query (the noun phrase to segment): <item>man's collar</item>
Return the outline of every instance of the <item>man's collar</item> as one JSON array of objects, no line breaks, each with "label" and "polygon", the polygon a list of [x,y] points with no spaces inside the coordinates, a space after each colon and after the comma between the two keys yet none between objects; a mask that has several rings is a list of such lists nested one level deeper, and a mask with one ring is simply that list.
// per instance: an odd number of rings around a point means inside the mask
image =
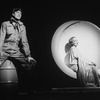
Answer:
[{"label": "man's collar", "polygon": [[10,21],[13,25],[15,23],[16,25],[16,23],[20,25],[24,24],[19,20],[20,21],[18,21],[12,17],[11,17]]}]

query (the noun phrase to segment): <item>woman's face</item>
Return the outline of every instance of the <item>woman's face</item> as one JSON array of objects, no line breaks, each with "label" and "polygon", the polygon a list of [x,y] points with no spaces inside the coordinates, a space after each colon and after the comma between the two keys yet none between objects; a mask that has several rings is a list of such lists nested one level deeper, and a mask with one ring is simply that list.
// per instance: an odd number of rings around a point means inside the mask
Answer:
[{"label": "woman's face", "polygon": [[78,44],[78,40],[76,39],[73,43],[74,46],[77,46]]},{"label": "woman's face", "polygon": [[78,40],[75,38],[73,38],[72,42],[72,46],[77,46],[78,44]]}]

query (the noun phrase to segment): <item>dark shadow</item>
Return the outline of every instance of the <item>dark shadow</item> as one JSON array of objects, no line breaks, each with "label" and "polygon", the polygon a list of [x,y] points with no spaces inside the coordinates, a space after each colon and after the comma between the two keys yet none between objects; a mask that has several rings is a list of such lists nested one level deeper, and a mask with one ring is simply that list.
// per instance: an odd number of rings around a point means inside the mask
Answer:
[{"label": "dark shadow", "polygon": [[71,47],[72,46],[68,43],[67,42],[65,46],[65,50],[66,56],[65,54],[64,61],[66,65],[66,60],[67,54],[69,51]]},{"label": "dark shadow", "polygon": [[71,47],[71,46],[68,42],[65,46],[65,53],[69,52],[69,51]]}]

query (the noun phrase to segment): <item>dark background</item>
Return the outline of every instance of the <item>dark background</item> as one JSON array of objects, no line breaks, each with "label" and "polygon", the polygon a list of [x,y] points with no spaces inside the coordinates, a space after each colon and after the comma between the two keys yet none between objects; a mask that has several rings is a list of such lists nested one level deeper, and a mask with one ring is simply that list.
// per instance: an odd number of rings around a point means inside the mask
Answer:
[{"label": "dark background", "polygon": [[51,2],[47,1],[43,2],[44,1],[30,2],[31,1],[27,2],[14,1],[10,3],[5,2],[7,3],[5,4],[4,2],[3,4],[0,8],[0,24],[4,21],[5,21],[9,20],[11,15],[12,9],[18,7],[22,9],[22,17],[21,21],[25,24],[27,31],[27,35],[31,51],[31,54],[33,58],[37,60],[36,68],[33,72],[33,77],[32,82],[34,82],[34,87],[37,89],[48,89],[53,88],[79,87],[80,85],[77,80],[70,77],[63,73],[56,64],[53,59],[51,52],[51,43],[52,37],[58,27],[62,24],[68,21],[73,20],[86,20],[91,22],[95,24],[100,27],[100,10],[99,6],[93,2],[81,2],[83,1],[77,2],[67,2],[58,1],[60,2],[49,1]]}]

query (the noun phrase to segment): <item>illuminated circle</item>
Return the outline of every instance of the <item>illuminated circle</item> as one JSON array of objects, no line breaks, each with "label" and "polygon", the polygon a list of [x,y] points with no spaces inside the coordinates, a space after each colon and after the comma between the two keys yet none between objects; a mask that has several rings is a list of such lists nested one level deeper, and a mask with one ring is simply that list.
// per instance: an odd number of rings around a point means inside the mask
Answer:
[{"label": "illuminated circle", "polygon": [[53,36],[51,46],[52,53],[54,60],[60,69],[66,74],[71,77],[76,79],[77,77],[76,73],[67,66],[66,65],[64,61],[64,59],[66,55],[65,45],[67,44],[70,37],[74,36],[78,39],[79,45],[78,43],[78,48],[82,55],[91,61],[95,63],[96,63],[97,67],[99,67],[100,65],[100,28],[93,24],[93,23],[86,21],[71,21],[67,22],[61,25],[56,31]]}]

